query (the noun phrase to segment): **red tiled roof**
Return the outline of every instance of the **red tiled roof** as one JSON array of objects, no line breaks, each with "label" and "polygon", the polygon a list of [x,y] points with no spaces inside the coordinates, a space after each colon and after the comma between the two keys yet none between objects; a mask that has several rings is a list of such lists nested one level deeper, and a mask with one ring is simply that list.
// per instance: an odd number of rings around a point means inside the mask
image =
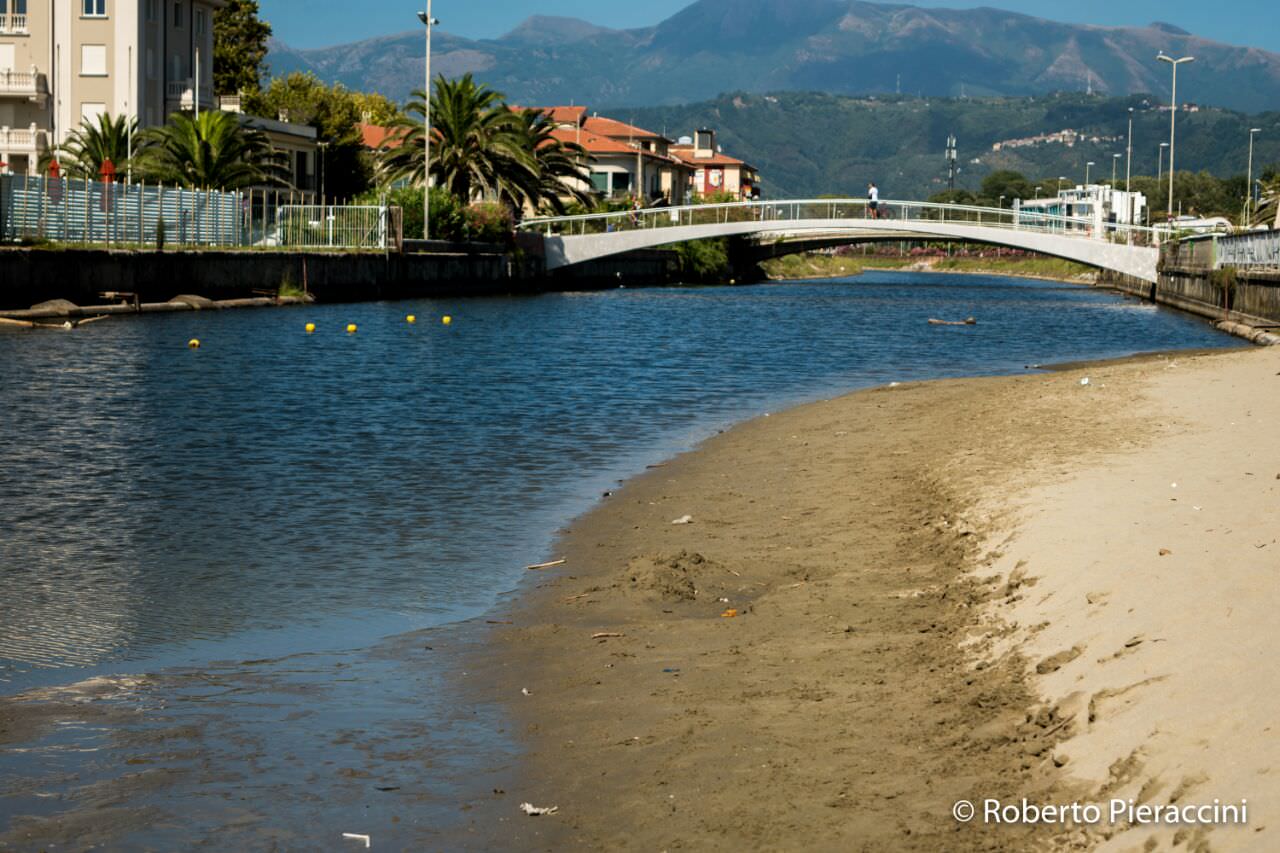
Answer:
[{"label": "red tiled roof", "polygon": [[[398,133],[397,129],[377,125],[361,124],[358,127],[361,133],[363,145],[367,148],[375,150],[381,148],[388,139],[393,137]],[[392,138],[392,147],[396,146],[398,142]]]},{"label": "red tiled roof", "polygon": [[644,138],[651,139],[666,139],[659,134],[612,119],[599,116],[591,116],[584,121],[583,129],[600,135],[618,139]]},{"label": "red tiled roof", "polygon": [[691,146],[672,146],[669,150],[671,155],[690,165],[699,166],[741,166],[749,169],[753,168],[741,160],[718,152],[709,157],[694,157],[695,149]]},{"label": "red tiled roof", "polygon": [[581,123],[587,112],[587,108],[582,106],[546,106],[518,107],[512,106],[513,110],[531,109],[547,114],[552,122],[558,124],[569,124],[577,126]]}]

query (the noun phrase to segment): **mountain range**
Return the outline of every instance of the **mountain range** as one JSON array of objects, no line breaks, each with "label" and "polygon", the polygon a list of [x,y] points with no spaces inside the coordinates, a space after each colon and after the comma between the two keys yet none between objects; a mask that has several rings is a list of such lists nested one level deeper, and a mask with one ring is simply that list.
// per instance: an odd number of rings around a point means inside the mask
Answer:
[{"label": "mountain range", "polygon": [[[847,0],[699,0],[656,26],[616,31],[576,19],[535,16],[498,39],[470,40],[437,29],[433,38],[432,74],[455,76],[470,72],[517,104],[585,104],[597,109],[668,105],[707,100],[726,92],[756,93],[798,90],[843,94],[901,94],[962,97],[1023,96],[1068,91],[1116,95],[1148,93],[1167,98],[1170,86],[1169,66],[1156,60],[1158,51],[1198,60],[1179,74],[1179,99],[1250,111],[1280,108],[1280,54],[1210,41],[1168,24],[1155,23],[1145,27],[1108,27],[1067,24],[991,8],[953,10]],[[272,75],[302,70],[355,89],[380,92],[399,101],[423,85],[424,57],[423,33],[419,30],[325,48],[297,50],[275,40],[267,59]]]}]

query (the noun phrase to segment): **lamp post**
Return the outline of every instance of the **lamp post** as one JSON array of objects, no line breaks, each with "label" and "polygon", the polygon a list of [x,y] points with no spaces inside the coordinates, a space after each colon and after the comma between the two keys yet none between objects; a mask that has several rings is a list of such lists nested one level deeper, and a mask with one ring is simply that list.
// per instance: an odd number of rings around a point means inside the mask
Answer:
[{"label": "lamp post", "polygon": [[1170,223],[1173,219],[1173,201],[1175,168],[1174,163],[1175,152],[1177,99],[1177,69],[1180,64],[1194,61],[1194,57],[1189,56],[1175,59],[1160,51],[1157,60],[1168,62],[1172,67],[1171,112],[1171,121],[1169,163],[1169,190],[1168,195],[1167,218]]},{"label": "lamp post", "polygon": [[432,0],[427,0],[427,11],[418,13],[418,18],[425,27],[425,73],[424,106],[424,208],[423,241],[429,240],[429,211],[431,124],[430,118],[431,80],[431,39],[432,27],[440,23],[432,15]]},{"label": "lamp post", "polygon": [[1159,148],[1159,161],[1158,170],[1157,189],[1158,189],[1163,177],[1163,164],[1164,152],[1169,146],[1169,142],[1161,142]]},{"label": "lamp post", "polygon": [[1251,128],[1249,132],[1249,143],[1248,174],[1246,186],[1245,215],[1245,220],[1242,224],[1247,227],[1251,216],[1253,195],[1252,162],[1253,158],[1254,138],[1255,134],[1262,132],[1260,128]]},{"label": "lamp post", "polygon": [[[1128,131],[1126,153],[1126,213],[1128,224],[1133,225],[1135,220],[1133,205],[1133,198],[1131,194],[1131,172],[1134,107],[1130,107],[1128,111]],[[1131,242],[1133,233],[1131,229],[1128,233]]]},{"label": "lamp post", "polygon": [[1059,176],[1058,180],[1058,184],[1057,191],[1060,196],[1061,191],[1062,182],[1067,180],[1066,176]]},{"label": "lamp post", "polygon": [[1113,156],[1113,168],[1111,182],[1112,189],[1114,190],[1116,182],[1116,177],[1118,164],[1118,160],[1124,155],[1116,152]]},{"label": "lamp post", "polygon": [[1090,183],[1090,168],[1097,164],[1093,161],[1089,161],[1086,163],[1085,184],[1086,189]]},{"label": "lamp post", "polygon": [[998,205],[1001,210],[1003,210],[1003,203],[1006,197],[1005,195],[999,195],[999,201]]}]

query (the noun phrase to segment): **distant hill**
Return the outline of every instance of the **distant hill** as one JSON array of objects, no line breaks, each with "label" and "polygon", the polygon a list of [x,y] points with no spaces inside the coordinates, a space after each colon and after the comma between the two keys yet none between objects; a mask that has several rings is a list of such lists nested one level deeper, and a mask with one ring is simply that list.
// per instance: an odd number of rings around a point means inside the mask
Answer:
[{"label": "distant hill", "polygon": [[[745,159],[762,171],[766,196],[800,198],[830,194],[862,196],[869,181],[875,181],[888,198],[924,198],[946,188],[945,141],[950,132],[958,137],[960,175],[956,186],[976,190],[985,176],[996,169],[1013,169],[1054,188],[1057,175],[1083,183],[1086,162],[1093,161],[1092,177],[1110,179],[1113,154],[1124,154],[1129,106],[1135,107],[1133,175],[1156,175],[1160,142],[1168,138],[1169,114],[1144,97],[1108,98],[1075,94],[1028,98],[953,99],[859,98],[821,93],[780,93],[761,95],[738,93],[691,105],[616,110],[612,116],[677,138],[703,126],[715,128],[724,151]],[[1179,113],[1177,156],[1178,170],[1206,170],[1222,177],[1239,175],[1242,199],[1249,127],[1280,128],[1280,112],[1250,115],[1214,108]],[[1280,168],[1280,132],[1258,137],[1254,157],[1255,175]],[[1070,146],[1058,139],[1036,139],[1069,130]],[[1117,163],[1117,175],[1124,176],[1124,158]]]},{"label": "distant hill", "polygon": [[[456,75],[470,71],[517,103],[584,103],[601,109],[622,105],[668,105],[706,100],[726,91],[814,90],[837,94],[910,94],[934,97],[1026,96],[1061,91],[1092,91],[1112,96],[1148,92],[1168,97],[1169,67],[1154,60],[1158,51],[1196,56],[1197,62],[1179,76],[1181,99],[1244,110],[1280,109],[1280,55],[1259,49],[1230,46],[1200,38],[1170,24],[1158,23],[1142,28],[1116,28],[1066,24],[994,9],[931,9],[847,0],[700,0],[655,27],[615,31],[570,18],[534,17],[498,40],[468,40],[437,31],[433,53],[433,72]],[[304,69],[355,88],[379,91],[400,101],[423,82],[423,47],[421,30],[322,49],[296,50],[274,41],[268,61],[274,74]]]}]

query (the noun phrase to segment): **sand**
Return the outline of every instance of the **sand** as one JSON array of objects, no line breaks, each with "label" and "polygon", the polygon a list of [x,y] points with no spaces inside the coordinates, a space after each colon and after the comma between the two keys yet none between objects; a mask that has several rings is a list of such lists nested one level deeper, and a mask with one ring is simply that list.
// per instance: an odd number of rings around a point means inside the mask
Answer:
[{"label": "sand", "polygon": [[[553,816],[504,820],[498,841],[525,849],[902,850],[1167,849],[1175,840],[1196,850],[1275,849],[1276,740],[1270,731],[1278,673],[1273,653],[1280,465],[1274,426],[1280,413],[1280,350],[1163,358],[1024,377],[950,381],[877,389],[750,421],[629,483],[566,531],[559,553],[567,564],[542,573],[474,664],[483,681],[495,685],[523,726],[530,758],[504,792],[510,802],[559,807]],[[1103,803],[1116,796],[1156,803],[1250,800],[1248,827],[1200,828],[960,823],[951,816],[956,800],[1021,801]]]}]

